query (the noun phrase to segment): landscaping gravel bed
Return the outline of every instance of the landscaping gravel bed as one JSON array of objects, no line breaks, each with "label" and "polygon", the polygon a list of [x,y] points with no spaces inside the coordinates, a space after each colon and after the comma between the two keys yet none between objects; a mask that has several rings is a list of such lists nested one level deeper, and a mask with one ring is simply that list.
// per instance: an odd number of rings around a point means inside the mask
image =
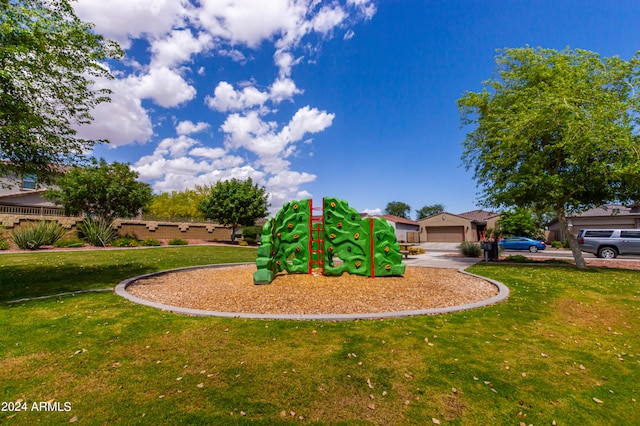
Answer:
[{"label": "landscaping gravel bed", "polygon": [[253,285],[253,273],[256,269],[255,264],[217,268],[209,268],[169,273],[139,280],[127,288],[127,292],[140,298],[167,305],[212,311],[265,314],[346,314],[386,312],[429,309],[461,305],[486,300],[498,294],[498,289],[492,284],[482,279],[466,275],[453,269],[417,267],[408,267],[403,277],[380,277],[373,279],[361,276],[345,274],[339,277],[326,277],[319,274],[278,274],[270,285]]}]

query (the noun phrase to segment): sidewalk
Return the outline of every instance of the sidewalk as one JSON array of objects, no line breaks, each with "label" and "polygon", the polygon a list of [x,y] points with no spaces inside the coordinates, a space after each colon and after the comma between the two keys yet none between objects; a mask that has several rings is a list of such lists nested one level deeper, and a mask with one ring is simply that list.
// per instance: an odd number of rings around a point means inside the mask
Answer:
[{"label": "sidewalk", "polygon": [[483,260],[483,258],[471,258],[452,256],[453,254],[457,254],[459,243],[422,243],[418,245],[428,251],[426,253],[417,255],[409,255],[407,259],[403,259],[403,263],[409,266],[417,266],[441,268],[450,268],[455,269],[466,268]]}]

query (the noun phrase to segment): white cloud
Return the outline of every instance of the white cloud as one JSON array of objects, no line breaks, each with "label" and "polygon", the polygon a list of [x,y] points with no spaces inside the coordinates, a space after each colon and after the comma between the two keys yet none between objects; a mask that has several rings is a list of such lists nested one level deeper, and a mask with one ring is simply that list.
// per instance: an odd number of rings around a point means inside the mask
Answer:
[{"label": "white cloud", "polygon": [[243,64],[247,62],[247,59],[245,55],[240,51],[236,49],[221,49],[217,51],[220,56],[225,56],[230,58],[234,61]]},{"label": "white cloud", "polygon": [[173,30],[164,38],[151,42],[151,50],[153,54],[152,63],[152,67],[166,67],[170,68],[184,63],[191,62],[191,57],[195,54],[208,50],[213,46],[211,34],[201,33],[196,38],[189,29],[184,29],[180,30]]},{"label": "white cloud", "polygon": [[290,77],[292,67],[298,64],[302,61],[303,57],[295,59],[292,53],[285,51],[279,48],[274,54],[274,62],[279,69],[280,77]]},{"label": "white cloud", "polygon": [[264,171],[269,174],[275,174],[287,171],[290,169],[291,163],[282,156],[273,155],[273,156],[264,155],[254,162],[254,166]]},{"label": "white cloud", "polygon": [[306,183],[314,181],[317,177],[315,175],[304,172],[300,173],[300,172],[286,170],[278,174],[272,176],[267,182],[267,186],[271,188],[285,188],[293,186],[297,186]]},{"label": "white cloud", "polygon": [[373,209],[364,209],[363,213],[365,213],[372,216],[375,215],[380,215],[382,214],[382,210],[380,208],[377,208]]},{"label": "white cloud", "polygon": [[111,102],[98,104],[91,112],[94,119],[92,123],[78,127],[78,137],[97,140],[102,139],[109,139],[111,148],[136,143],[145,143],[153,136],[153,130],[151,120],[146,110],[142,107],[141,100],[133,94],[127,80],[114,79],[110,80],[101,79],[96,81],[93,88],[97,90],[106,88],[112,90]]},{"label": "white cloud", "polygon": [[132,45],[130,39],[144,36],[158,38],[169,32],[173,28],[182,26],[188,12],[189,4],[187,0],[111,0],[107,1],[80,0],[71,3],[77,14],[82,20],[94,23],[96,32],[116,41],[124,48],[128,48]]},{"label": "white cloud", "polygon": [[[313,62],[318,42],[331,37],[337,29],[345,30],[344,39],[349,40],[355,33],[348,27],[356,21],[371,18],[376,11],[373,0],[222,0],[202,1],[180,0],[79,0],[72,5],[82,20],[94,22],[96,31],[119,42],[126,50],[132,46],[132,40],[143,40],[131,53],[148,44],[147,54],[126,56],[121,68],[114,72],[118,79],[103,84],[113,90],[112,103],[99,105],[94,111],[95,123],[80,129],[80,133],[96,139],[110,138],[113,146],[147,142],[153,135],[152,114],[158,125],[169,116],[178,116],[177,112],[168,114],[161,109],[183,106],[195,99],[197,92],[194,86],[205,75],[214,76],[230,70],[225,64],[231,64],[236,72],[261,55],[258,50],[272,49],[274,73],[270,81],[256,82],[253,75],[240,76],[236,81],[213,81],[214,91],[205,97],[205,105],[224,116],[219,130],[224,136],[224,146],[209,146],[190,136],[209,129],[209,123],[180,118],[175,127],[177,137],[162,138],[152,153],[139,159],[134,166],[143,179],[150,181],[154,190],[178,190],[231,178],[243,179],[250,177],[268,189],[274,210],[291,198],[305,198],[311,195],[299,187],[315,180],[315,175],[302,171],[293,171],[290,159],[313,140],[307,137],[331,126],[335,115],[308,105],[301,108],[287,121],[277,109],[280,103],[304,94],[294,80],[293,69],[304,60]],[[221,64],[203,66],[200,60],[207,55]],[[159,108],[144,110],[142,100],[152,100]],[[195,102],[187,108],[196,108]]]},{"label": "white cloud", "polygon": [[167,154],[174,158],[179,157],[185,155],[190,148],[199,144],[200,143],[196,140],[192,138],[182,135],[177,138],[166,138],[161,141],[154,152],[154,156],[163,155]]},{"label": "white cloud", "polygon": [[206,130],[211,126],[207,123],[203,122],[194,123],[190,120],[186,120],[178,123],[176,130],[179,135],[185,135],[202,132],[202,131]]},{"label": "white cloud", "polygon": [[226,150],[222,148],[199,147],[192,149],[189,153],[189,155],[200,157],[204,157],[212,159],[217,159],[222,157],[226,154]]},{"label": "white cloud", "polygon": [[354,6],[365,19],[372,19],[377,10],[375,5],[372,0],[347,0],[347,5]]},{"label": "white cloud", "polygon": [[245,45],[251,48],[256,48],[265,40],[270,40],[279,34],[288,32],[298,27],[304,21],[304,17],[307,11],[307,0],[271,0],[267,1],[261,0],[219,0],[202,2],[201,6],[196,13],[197,19],[200,25],[216,37],[227,40],[234,45]]},{"label": "white cloud", "polygon": [[316,16],[313,19],[312,25],[314,30],[320,33],[325,34],[331,31],[345,19],[347,15],[339,5],[334,5],[330,6],[323,6]]},{"label": "white cloud", "polygon": [[211,108],[220,112],[236,111],[263,105],[270,96],[266,93],[260,91],[253,86],[249,86],[237,91],[227,82],[221,81],[215,89],[213,97],[209,96],[205,97],[205,103]]},{"label": "white cloud", "polygon": [[299,141],[308,133],[317,133],[330,126],[335,115],[306,106],[297,111],[288,124],[277,133],[277,124],[273,122],[266,122],[261,119],[257,112],[251,111],[244,115],[236,113],[230,115],[222,125],[221,130],[227,133],[226,144],[229,149],[245,148],[261,157],[267,157],[271,158],[279,155],[285,158],[293,153],[293,148],[287,145]]},{"label": "white cloud", "polygon": [[292,141],[296,141],[301,140],[306,133],[318,133],[331,125],[334,118],[335,118],[335,114],[330,114],[325,111],[320,111],[316,108],[310,108],[308,105],[298,110],[288,125],[289,139]]},{"label": "white cloud", "polygon": [[166,108],[177,106],[194,98],[196,94],[196,89],[185,81],[182,76],[173,70],[164,67],[152,68],[149,73],[141,76],[132,76],[128,77],[131,87],[136,95],[142,98],[152,99],[158,105]]},{"label": "white cloud", "polygon": [[156,180],[169,175],[174,176],[183,176],[186,180],[198,172],[205,172],[211,169],[207,162],[197,162],[188,157],[180,157],[182,158],[170,159],[161,158],[148,163],[136,163],[133,168],[138,172],[141,179],[146,180],[152,179]]},{"label": "white cloud", "polygon": [[284,100],[288,100],[292,99],[294,95],[301,94],[303,93],[303,90],[298,89],[295,84],[293,80],[289,78],[279,78],[270,86],[270,98],[274,103],[278,103]]}]

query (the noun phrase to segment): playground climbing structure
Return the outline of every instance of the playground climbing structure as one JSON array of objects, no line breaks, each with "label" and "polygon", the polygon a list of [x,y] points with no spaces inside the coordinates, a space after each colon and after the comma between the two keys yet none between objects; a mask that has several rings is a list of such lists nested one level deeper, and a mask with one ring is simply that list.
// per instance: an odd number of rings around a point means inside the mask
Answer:
[{"label": "playground climbing structure", "polygon": [[270,218],[264,226],[256,262],[258,271],[254,273],[254,284],[269,284],[279,272],[286,271],[290,273],[311,273],[315,270],[325,275],[336,276],[346,272],[370,277],[400,275],[404,274],[405,269],[393,227],[383,218],[361,218],[358,212],[349,206],[345,201],[334,198],[325,198],[320,206],[314,207],[311,199],[295,200],[286,203],[274,218]]}]

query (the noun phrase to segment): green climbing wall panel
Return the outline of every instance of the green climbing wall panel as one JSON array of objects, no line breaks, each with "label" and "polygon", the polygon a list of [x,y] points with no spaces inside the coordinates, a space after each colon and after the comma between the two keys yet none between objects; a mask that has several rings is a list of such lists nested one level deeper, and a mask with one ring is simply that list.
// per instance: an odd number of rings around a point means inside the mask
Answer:
[{"label": "green climbing wall panel", "polygon": [[[324,198],[323,203],[323,215],[324,249],[323,274],[335,276],[345,273],[368,276],[388,276],[404,274],[405,269],[393,227],[382,218],[361,218],[358,212],[349,206],[347,202],[334,198]],[[278,272],[301,273],[311,272],[311,264],[317,265],[318,223],[311,220],[311,200],[305,200],[287,202],[274,218],[269,219],[264,226],[256,262],[258,270],[254,275],[255,284],[269,284]],[[314,238],[310,235],[313,228]]]}]

